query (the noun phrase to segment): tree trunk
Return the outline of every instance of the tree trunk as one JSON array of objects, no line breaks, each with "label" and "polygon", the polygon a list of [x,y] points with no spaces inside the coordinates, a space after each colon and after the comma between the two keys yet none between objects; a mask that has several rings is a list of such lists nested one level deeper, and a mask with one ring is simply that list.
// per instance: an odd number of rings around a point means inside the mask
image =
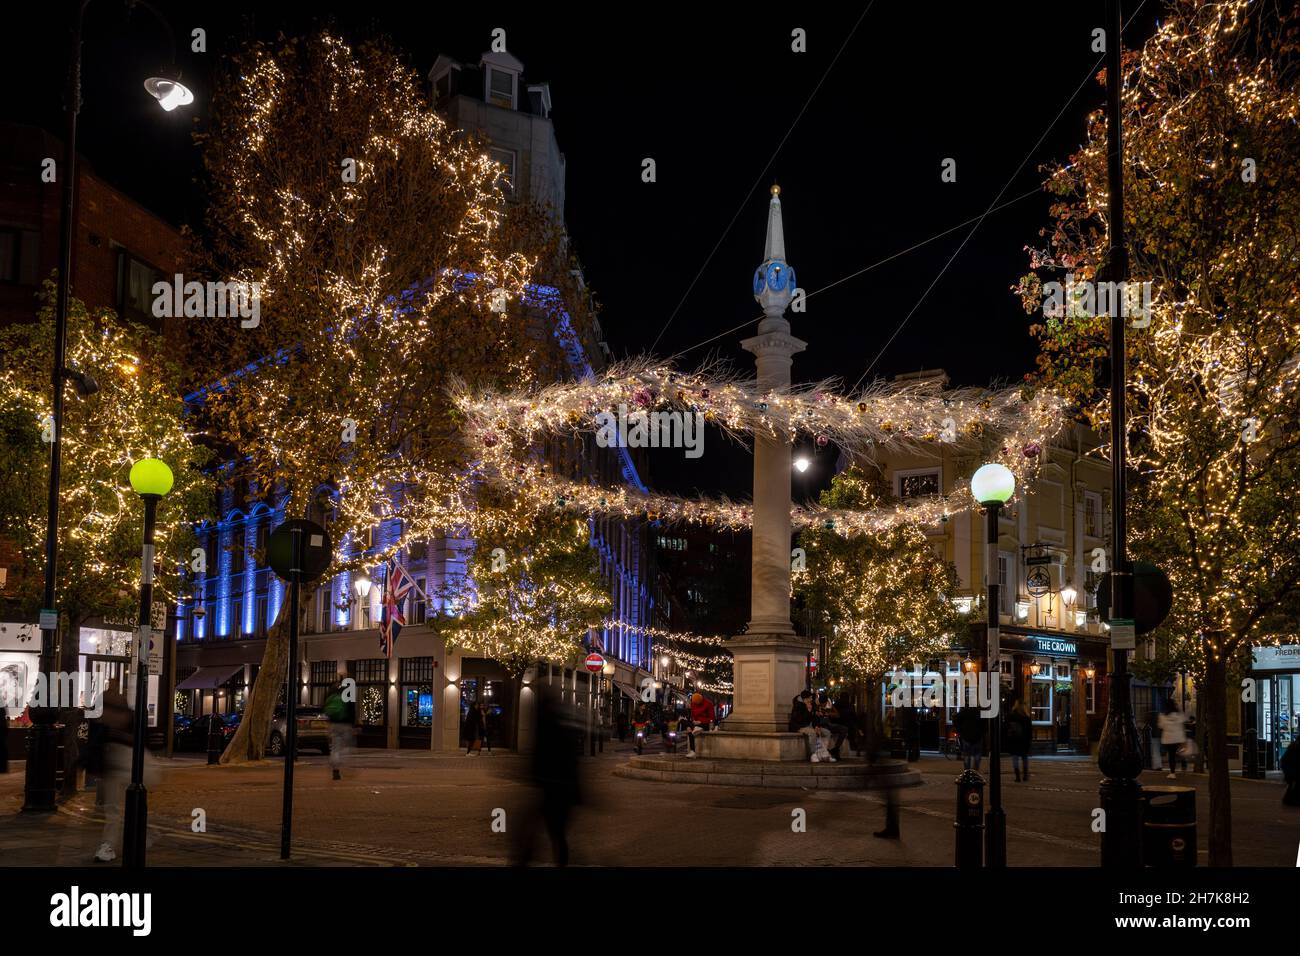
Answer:
[{"label": "tree trunk", "polygon": [[1206,659],[1205,703],[1206,745],[1209,780],[1209,865],[1213,867],[1232,867],[1230,782],[1226,749],[1228,696],[1227,691],[1227,663],[1220,648],[1218,658],[1208,644],[1203,649]]},{"label": "tree trunk", "polygon": [[[284,687],[288,660],[289,619],[289,597],[286,591],[278,618],[268,631],[264,652],[257,676],[245,706],[244,713],[235,734],[220,758],[220,764],[236,764],[263,759],[270,732],[270,726],[280,689]],[[311,602],[303,602],[304,608],[300,629],[305,622],[305,609]]]}]

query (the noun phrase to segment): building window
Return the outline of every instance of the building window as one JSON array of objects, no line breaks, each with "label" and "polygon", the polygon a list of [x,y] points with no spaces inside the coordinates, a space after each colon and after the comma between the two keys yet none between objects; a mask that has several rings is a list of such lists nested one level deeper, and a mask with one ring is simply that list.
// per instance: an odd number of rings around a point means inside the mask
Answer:
[{"label": "building window", "polygon": [[1091,492],[1084,492],[1084,530],[1085,536],[1096,538],[1103,538],[1102,525],[1102,500],[1099,494]]},{"label": "building window", "polygon": [[999,552],[998,559],[999,614],[1012,615],[1017,595],[1017,583],[1015,573],[1015,558],[1010,552]]},{"label": "building window", "polygon": [[433,718],[433,697],[432,693],[433,665],[433,657],[419,657],[400,660],[400,677],[401,727],[411,727],[428,728],[432,726]]},{"label": "building window", "polygon": [[897,476],[897,495],[904,500],[937,496],[941,494],[940,472],[936,469],[932,470],[900,473]]},{"label": "building window", "polygon": [[117,285],[117,310],[122,317],[160,331],[162,322],[153,315],[153,285],[162,280],[161,273],[146,263],[134,257],[124,249],[119,249]]},{"label": "building window", "polygon": [[1030,682],[1030,708],[1033,724],[1054,725],[1052,693],[1054,685],[1054,679],[1050,674],[1044,675],[1035,675]]},{"label": "building window", "polygon": [[515,75],[511,72],[494,67],[488,67],[488,86],[487,101],[493,104],[508,109],[515,109]]},{"label": "building window", "polygon": [[322,706],[332,691],[339,683],[337,661],[333,660],[313,661],[310,665],[309,704],[313,706]]},{"label": "building window", "polygon": [[232,532],[231,539],[231,574],[237,574],[242,572],[245,566],[246,532],[241,528]]},{"label": "building window", "polygon": [[1085,685],[1084,683],[1086,706],[1086,713],[1091,714],[1096,714],[1096,702],[1097,682],[1095,673],[1090,677],[1085,674]]},{"label": "building window", "polygon": [[255,615],[253,623],[253,633],[258,636],[265,636],[268,628],[269,599],[267,594],[263,592],[256,596],[255,607]]},{"label": "building window", "polygon": [[386,688],[387,660],[383,658],[356,660],[355,667],[357,687],[357,702],[358,724],[363,727],[381,727],[385,725],[386,711]]},{"label": "building window", "polygon": [[491,147],[488,152],[492,160],[504,168],[504,173],[497,179],[497,184],[502,190],[506,197],[511,199],[515,198],[516,168],[516,154],[513,150]]},{"label": "building window", "polygon": [[426,622],[427,616],[427,606],[425,598],[425,586],[426,580],[423,576],[416,579],[416,590],[412,595],[412,614],[409,624],[422,624]]},{"label": "building window", "polygon": [[37,231],[6,227],[0,229],[0,283],[27,285],[38,285],[39,261],[39,235]]},{"label": "building window", "polygon": [[241,599],[232,599],[230,606],[230,611],[231,615],[227,631],[227,637],[234,639],[240,639],[243,635],[243,603]]}]

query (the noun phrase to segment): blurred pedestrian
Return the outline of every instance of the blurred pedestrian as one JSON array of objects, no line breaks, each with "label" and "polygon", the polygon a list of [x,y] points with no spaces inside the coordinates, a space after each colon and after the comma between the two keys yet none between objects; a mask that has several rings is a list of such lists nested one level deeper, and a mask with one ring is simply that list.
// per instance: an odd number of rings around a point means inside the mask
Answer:
[{"label": "blurred pedestrian", "polygon": [[466,756],[481,756],[483,738],[486,731],[486,721],[482,706],[476,702],[472,702],[469,707],[466,719],[466,734],[468,741]]},{"label": "blurred pedestrian", "polygon": [[1286,785],[1282,801],[1285,806],[1300,807],[1300,741],[1293,740],[1281,757],[1279,763]]},{"label": "blurred pedestrian", "polygon": [[578,762],[580,727],[578,719],[563,702],[557,689],[543,684],[538,691],[536,741],[530,769],[533,788],[522,824],[516,831],[518,839],[515,849],[515,865],[526,866],[532,859],[541,830],[545,829],[551,843],[553,862],[558,866],[567,866],[569,861],[567,834],[568,822],[573,809],[580,801]]},{"label": "blurred pedestrian", "polygon": [[90,722],[88,731],[89,743],[83,760],[88,770],[97,776],[96,802],[105,816],[100,845],[94,857],[96,862],[110,862],[116,859],[122,842],[124,819],[124,799],[131,772],[133,733],[133,715],[126,700],[115,680],[108,682],[103,693],[102,710],[100,717]]},{"label": "blurred pedestrian", "polygon": [[1158,719],[1158,726],[1161,737],[1161,745],[1168,763],[1168,779],[1176,779],[1175,761],[1181,748],[1185,745],[1187,740],[1184,714],[1177,707],[1171,699],[1166,699],[1163,712]]},{"label": "blurred pedestrian", "polygon": [[1029,757],[1032,740],[1032,718],[1023,698],[1016,698],[1006,718],[1006,739],[1007,749],[1011,756],[1016,781],[1021,782],[1023,769],[1023,780],[1029,781]]},{"label": "blurred pedestrian", "polygon": [[959,734],[961,751],[965,769],[979,772],[982,757],[984,726],[980,711],[977,707],[963,706],[954,717],[954,725]]},{"label": "blurred pedestrian", "polygon": [[323,708],[329,721],[330,741],[329,760],[332,772],[332,779],[341,780],[341,770],[349,760],[354,745],[355,725],[355,704],[348,700],[348,689],[342,682],[327,699]]}]

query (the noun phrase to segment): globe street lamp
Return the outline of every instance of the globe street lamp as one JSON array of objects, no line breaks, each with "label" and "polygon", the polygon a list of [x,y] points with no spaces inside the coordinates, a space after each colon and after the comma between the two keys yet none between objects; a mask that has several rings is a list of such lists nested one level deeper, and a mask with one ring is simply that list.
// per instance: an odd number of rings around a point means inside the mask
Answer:
[{"label": "globe street lamp", "polygon": [[[985,567],[988,592],[987,603],[987,641],[986,645],[987,677],[993,684],[991,697],[1000,712],[1001,681],[999,661],[1000,641],[998,613],[1000,602],[997,568],[998,558],[999,515],[1002,507],[1015,493],[1015,477],[1009,469],[997,462],[980,466],[971,479],[971,491],[974,498],[985,510],[987,517],[987,545]],[[986,815],[985,848],[985,865],[989,867],[1006,867],[1006,819],[1001,800],[1000,771],[1001,715],[995,712],[989,727],[990,752],[989,809]]]},{"label": "globe street lamp", "polygon": [[[90,0],[80,0],[74,19],[66,100],[67,116],[63,163],[59,171],[62,181],[60,231],[52,373],[53,398],[45,548],[45,576],[41,620],[42,628],[40,669],[50,680],[59,668],[56,606],[61,457],[65,381],[72,380],[80,398],[96,391],[95,381],[66,367],[66,335],[72,264],[73,229],[77,219],[76,201],[77,119],[81,104],[81,56],[84,19]],[[55,810],[56,709],[44,707],[31,708],[23,811],[51,812]],[[193,94],[179,82],[179,71],[170,67],[167,76],[151,78],[145,86],[167,111],[193,101]],[[175,63],[175,43],[169,24],[154,7],[142,0],[129,0],[127,9],[144,8],[160,22],[167,33]]]},{"label": "globe street lamp", "polygon": [[133,463],[129,477],[132,488],[144,500],[144,523],[141,559],[141,580],[139,626],[137,633],[135,705],[131,781],[126,790],[123,847],[123,865],[127,868],[141,868],[145,863],[147,816],[147,792],[143,782],[143,766],[147,716],[148,653],[152,634],[152,600],[154,565],[154,535],[157,504],[173,487],[173,475],[166,463],[158,459],[146,458]]}]

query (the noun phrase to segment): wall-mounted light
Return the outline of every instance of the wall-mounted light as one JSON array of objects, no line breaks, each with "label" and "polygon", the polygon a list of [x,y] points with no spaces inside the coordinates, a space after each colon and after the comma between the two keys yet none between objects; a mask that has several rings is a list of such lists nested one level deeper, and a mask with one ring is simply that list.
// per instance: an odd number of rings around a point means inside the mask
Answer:
[{"label": "wall-mounted light", "polygon": [[793,467],[801,474],[807,471],[811,464],[808,458],[801,456],[793,461]]},{"label": "wall-mounted light", "polygon": [[353,585],[357,596],[363,600],[368,597],[372,587],[372,583],[369,577],[364,574],[360,574],[356,579]]},{"label": "wall-mounted light", "polygon": [[1029,615],[1030,605],[1029,601],[1016,601],[1014,606],[1015,612],[1015,618],[1020,621],[1026,621]]},{"label": "wall-mounted light", "polygon": [[1081,630],[1086,628],[1087,624],[1087,614],[1086,610],[1076,610],[1074,613],[1075,627]]},{"label": "wall-mounted light", "polygon": [[1041,669],[1041,665],[1035,660],[1029,665],[1029,669],[1031,674],[1035,675],[1039,674]]},{"label": "wall-mounted light", "polygon": [[1094,678],[1096,672],[1095,668],[1091,663],[1085,667],[1084,672],[1086,677],[1090,680]]},{"label": "wall-mounted light", "polygon": [[1061,591],[1061,599],[1067,608],[1073,607],[1078,594],[1075,589],[1071,587],[1067,587]]},{"label": "wall-mounted light", "polygon": [[977,663],[969,657],[969,656],[963,660],[961,665],[962,670],[968,673],[973,672],[977,669]]}]

